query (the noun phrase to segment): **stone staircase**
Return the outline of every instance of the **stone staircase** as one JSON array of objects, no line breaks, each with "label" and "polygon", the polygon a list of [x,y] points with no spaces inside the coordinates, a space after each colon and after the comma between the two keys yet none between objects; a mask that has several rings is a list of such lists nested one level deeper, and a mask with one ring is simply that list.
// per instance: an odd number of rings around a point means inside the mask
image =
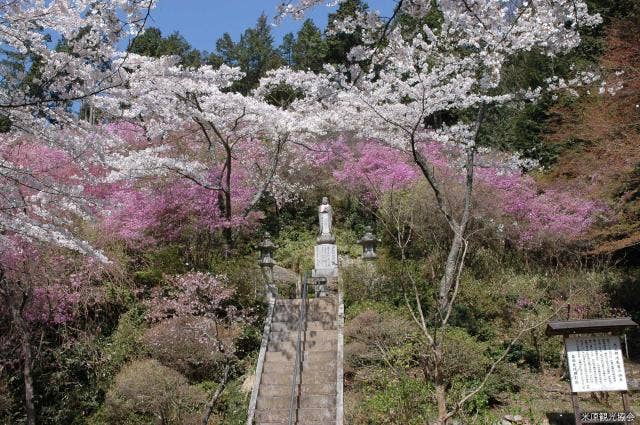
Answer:
[{"label": "stone staircase", "polygon": [[[307,299],[307,319],[301,337],[302,369],[299,387],[294,390],[294,407],[292,424],[305,425],[335,424],[337,412],[338,336],[338,302],[337,297]],[[254,424],[261,425],[289,424],[289,416],[298,338],[298,328],[301,299],[278,299],[274,306],[268,341],[266,348],[255,408]]]}]

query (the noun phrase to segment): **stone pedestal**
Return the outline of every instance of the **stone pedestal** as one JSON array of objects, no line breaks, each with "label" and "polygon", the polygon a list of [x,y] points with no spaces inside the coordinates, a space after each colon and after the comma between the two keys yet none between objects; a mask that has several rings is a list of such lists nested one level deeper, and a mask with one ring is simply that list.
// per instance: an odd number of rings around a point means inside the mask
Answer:
[{"label": "stone pedestal", "polygon": [[338,273],[338,264],[337,245],[333,244],[320,244],[315,246],[315,266],[311,277],[324,277],[326,278],[337,277]]}]

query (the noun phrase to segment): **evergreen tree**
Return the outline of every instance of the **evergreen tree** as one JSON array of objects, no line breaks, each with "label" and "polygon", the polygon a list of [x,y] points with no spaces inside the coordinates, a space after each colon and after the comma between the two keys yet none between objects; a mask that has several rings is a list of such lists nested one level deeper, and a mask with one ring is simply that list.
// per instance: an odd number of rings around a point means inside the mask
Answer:
[{"label": "evergreen tree", "polygon": [[296,41],[293,33],[288,33],[284,35],[283,40],[278,50],[280,55],[284,61],[287,66],[293,66],[294,62],[293,61],[293,47]]},{"label": "evergreen tree", "polygon": [[231,66],[239,66],[246,75],[244,79],[234,85],[233,89],[242,93],[246,94],[257,85],[260,79],[269,70],[277,68],[283,64],[283,60],[273,45],[273,37],[265,14],[262,14],[259,18],[255,27],[245,30],[238,43],[234,43],[229,34],[224,34],[222,38],[217,41],[216,46],[216,50],[221,57],[223,62]]},{"label": "evergreen tree", "polygon": [[221,62],[230,66],[238,66],[237,49],[236,45],[232,39],[229,33],[224,33],[222,37],[216,41],[216,50],[218,58]]},{"label": "evergreen tree", "polygon": [[167,37],[163,37],[161,31],[157,28],[150,27],[138,37],[134,39],[128,49],[130,52],[146,56],[154,57],[169,56],[181,56],[180,64],[190,67],[199,67],[203,61],[201,53],[197,50],[193,48],[185,38],[177,32],[175,32]]},{"label": "evergreen tree", "polygon": [[322,34],[318,27],[314,24],[312,20],[307,19],[298,33],[297,38],[293,45],[293,60],[296,69],[307,70],[318,72],[322,69],[325,57],[327,53],[327,45],[325,40],[323,39]]},{"label": "evergreen tree", "polygon": [[239,86],[239,91],[243,93],[247,93],[258,84],[259,79],[269,70],[274,69],[282,65],[282,60],[273,46],[273,39],[266,15],[262,14],[259,18],[256,26],[245,31],[237,45],[237,54],[238,62],[241,68],[246,74],[246,76]]},{"label": "evergreen tree", "polygon": [[335,30],[335,23],[348,17],[355,17],[358,13],[368,10],[368,5],[361,0],[347,0],[342,2],[336,12],[329,14],[326,40],[327,50],[324,60],[325,63],[334,64],[344,64],[348,63],[347,59],[347,55],[352,48],[363,43],[360,31],[349,34],[340,33],[334,34],[330,33]]}]

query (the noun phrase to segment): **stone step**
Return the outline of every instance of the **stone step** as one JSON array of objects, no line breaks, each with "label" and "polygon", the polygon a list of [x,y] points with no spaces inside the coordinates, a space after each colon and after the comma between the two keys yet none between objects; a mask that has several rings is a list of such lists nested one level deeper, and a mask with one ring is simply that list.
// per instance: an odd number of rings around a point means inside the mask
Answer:
[{"label": "stone step", "polygon": [[313,384],[311,385],[324,384],[330,384],[336,382],[336,370],[334,369],[330,371],[321,370],[323,371],[303,371],[301,382],[302,385]]},{"label": "stone step", "polygon": [[[337,352],[334,350],[328,350],[326,351],[312,351],[303,353],[303,359],[314,363],[317,362],[328,362],[335,361],[337,357]],[[287,353],[272,351],[266,353],[265,361],[269,361],[287,363],[292,363],[295,359],[295,353],[292,355]]]},{"label": "stone step", "polygon": [[[302,373],[300,377],[300,398],[298,402],[298,425],[325,425],[335,422],[337,387],[336,383],[338,334],[337,329],[337,298],[333,297],[307,300],[302,349]],[[299,332],[300,308],[302,300],[298,299],[280,300],[276,301],[258,395],[255,418],[255,424],[264,425],[288,424],[289,410]]]},{"label": "stone step", "polygon": [[[337,306],[330,304],[309,304],[306,310],[307,314],[314,312],[331,313],[335,313],[337,310]],[[275,306],[274,313],[282,312],[286,312],[294,315],[299,316],[300,310],[299,306]]]},{"label": "stone step", "polygon": [[[328,384],[336,382],[336,368],[331,369],[321,369],[317,370],[313,369],[309,370],[303,370],[302,375],[301,382],[303,385],[310,384],[316,385],[317,384]],[[292,385],[293,370],[278,372],[263,372],[261,379],[261,385]]]},{"label": "stone step", "polygon": [[[269,352],[265,357],[264,370],[286,370],[293,367],[295,360],[295,356],[288,356],[283,353],[273,352]],[[337,353],[333,353],[333,355],[329,357],[324,356],[312,356],[308,354],[302,356],[302,361],[304,369],[309,369],[317,367],[323,367],[330,366],[335,368],[337,361]]]},{"label": "stone step", "polygon": [[[306,341],[315,341],[337,339],[338,335],[337,330],[307,330],[304,334]],[[269,336],[269,342],[297,342],[298,336],[298,331],[285,331],[283,332],[271,332]],[[300,336],[303,336],[302,332],[300,332]]]},{"label": "stone step", "polygon": [[[337,312],[337,302],[331,301],[327,298],[323,299],[310,300],[307,304],[306,312],[330,312],[334,313]],[[296,302],[291,302],[285,303],[277,302],[274,307],[274,312],[286,312],[298,315],[300,311],[300,303],[297,299]]]},{"label": "stone step", "polygon": [[[324,351],[337,350],[337,340],[332,339],[330,340],[306,341],[303,348],[304,350],[309,352],[318,351]],[[297,340],[295,341],[269,341],[267,348],[268,351],[275,351],[294,356],[297,350]]]},{"label": "stone step", "polygon": [[[301,395],[300,400],[300,406],[303,408],[315,408],[336,409],[336,398],[335,394],[323,395],[310,395]],[[289,409],[291,399],[289,394],[285,395],[271,396],[262,397],[258,399],[257,406],[257,410],[268,410]]]},{"label": "stone step", "polygon": [[[337,305],[337,301],[336,297],[323,297],[319,298],[307,298],[308,305],[324,305],[328,304]],[[285,299],[279,298],[276,302],[275,306],[288,306],[286,307],[295,306],[299,306],[302,300],[302,299],[298,298],[292,299]]]},{"label": "stone step", "polygon": [[[309,425],[317,423],[321,423],[328,424],[335,420],[335,413],[337,412],[322,408],[303,408],[298,409],[297,422],[298,425]],[[289,408],[285,409],[263,410],[256,410],[256,414],[255,417],[258,424],[270,423],[281,424],[288,423],[289,413]]]},{"label": "stone step", "polygon": [[[336,392],[336,383],[334,382],[326,384],[321,383],[313,384],[303,383],[301,387],[301,395],[330,395],[335,396]],[[289,394],[290,397],[291,385],[285,385],[269,384],[263,381],[260,386],[259,397],[284,396]]]},{"label": "stone step", "polygon": [[[334,373],[336,370],[336,359],[330,362],[311,361],[307,360],[303,362],[303,373],[311,371],[319,373]],[[264,366],[265,364],[264,371],[272,371],[274,370],[279,371],[289,371],[290,374],[293,374],[293,370],[294,362],[286,362],[265,361]]]},{"label": "stone step", "polygon": [[[290,324],[290,326],[295,326],[297,330],[298,318],[298,314],[296,314],[285,312],[274,312],[272,323],[277,323],[282,322]],[[329,312],[309,312],[307,315],[307,321],[316,321],[321,322],[327,324],[335,323],[335,318],[337,314]]]},{"label": "stone step", "polygon": [[[306,326],[307,331],[337,330],[337,323],[334,321],[329,322],[315,321],[307,321]],[[293,331],[297,332],[298,327],[298,323],[296,320],[294,323],[285,321],[279,322],[272,321],[271,328],[272,333],[278,332]]]}]

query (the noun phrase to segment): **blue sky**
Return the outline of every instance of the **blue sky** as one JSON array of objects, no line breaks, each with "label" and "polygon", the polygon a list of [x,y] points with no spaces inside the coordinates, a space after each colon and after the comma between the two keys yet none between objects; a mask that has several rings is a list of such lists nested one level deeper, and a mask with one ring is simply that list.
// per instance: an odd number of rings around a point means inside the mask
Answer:
[{"label": "blue sky", "polygon": [[[211,51],[215,50],[215,41],[228,31],[236,41],[242,32],[248,27],[253,26],[263,11],[272,19],[280,0],[159,0],[158,5],[152,12],[148,25],[160,28],[164,36],[178,30],[196,49]],[[303,22],[288,18],[272,30],[278,46],[283,35],[288,32],[297,32]],[[310,12],[308,16],[314,20],[319,27],[325,28],[328,13],[336,9],[320,6]],[[367,2],[372,9],[381,11],[383,15],[388,14],[395,3],[391,0],[371,0]]]}]

